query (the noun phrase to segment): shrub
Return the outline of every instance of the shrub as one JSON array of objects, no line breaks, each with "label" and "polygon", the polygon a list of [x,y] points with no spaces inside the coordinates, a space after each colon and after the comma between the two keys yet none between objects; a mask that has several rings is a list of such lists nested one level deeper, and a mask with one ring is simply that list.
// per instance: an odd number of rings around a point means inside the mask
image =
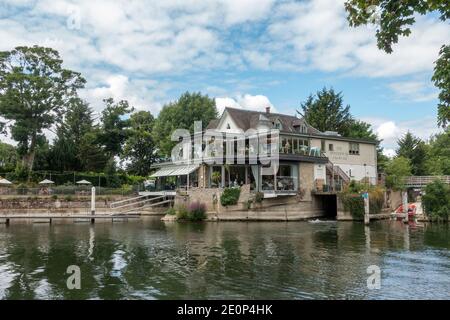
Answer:
[{"label": "shrub", "polygon": [[425,193],[422,197],[422,202],[425,212],[429,216],[434,219],[441,219],[448,220],[450,212],[450,187],[439,180],[435,180],[435,181],[427,185],[425,189]]},{"label": "shrub", "polygon": [[262,202],[264,198],[264,193],[262,192],[257,192],[255,195],[255,202],[258,203],[262,203]]},{"label": "shrub", "polygon": [[176,215],[177,219],[184,220],[184,219],[188,219],[188,211],[185,205],[179,205],[176,209]]},{"label": "shrub", "polygon": [[220,198],[222,206],[226,206],[233,205],[237,204],[240,194],[240,188],[225,188]]},{"label": "shrub", "polygon": [[73,201],[73,197],[70,195],[66,195],[64,198],[65,201],[69,202]]},{"label": "shrub", "polygon": [[341,194],[341,198],[344,206],[344,210],[350,212],[352,216],[353,217],[357,219],[362,219],[364,216],[364,199],[358,194]]},{"label": "shrub", "polygon": [[58,196],[56,195],[52,195],[51,198],[52,200],[56,201],[58,198]]},{"label": "shrub", "polygon": [[369,192],[369,210],[370,214],[376,214],[381,212],[383,207],[384,201],[384,190],[381,188],[372,188]]},{"label": "shrub", "polygon": [[206,205],[203,203],[199,203],[201,202],[197,201],[195,202],[194,202],[189,205],[188,214],[188,219],[191,221],[200,221],[205,219],[206,217]]},{"label": "shrub", "polygon": [[166,210],[165,214],[168,215],[176,215],[176,210],[172,207],[170,208],[167,210]]}]

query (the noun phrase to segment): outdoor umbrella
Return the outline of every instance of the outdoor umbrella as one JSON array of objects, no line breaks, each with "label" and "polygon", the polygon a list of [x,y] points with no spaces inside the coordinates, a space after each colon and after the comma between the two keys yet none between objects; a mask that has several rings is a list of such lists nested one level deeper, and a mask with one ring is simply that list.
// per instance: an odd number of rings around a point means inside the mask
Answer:
[{"label": "outdoor umbrella", "polygon": [[0,179],[0,185],[12,185],[12,182],[11,182],[6,179]]},{"label": "outdoor umbrella", "polygon": [[89,185],[92,183],[86,180],[79,180],[81,181],[77,181],[76,183],[82,185]]},{"label": "outdoor umbrella", "polygon": [[54,184],[54,182],[50,180],[46,179],[38,183],[41,185],[45,185]]}]

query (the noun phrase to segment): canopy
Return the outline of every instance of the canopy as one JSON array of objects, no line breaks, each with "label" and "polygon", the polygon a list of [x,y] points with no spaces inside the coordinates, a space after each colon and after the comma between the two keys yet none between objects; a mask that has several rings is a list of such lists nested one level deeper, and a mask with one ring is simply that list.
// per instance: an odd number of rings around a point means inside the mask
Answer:
[{"label": "canopy", "polygon": [[54,184],[54,182],[50,180],[46,179],[40,182],[38,183],[42,185],[49,184]]},{"label": "canopy", "polygon": [[11,182],[6,179],[0,179],[0,185],[10,185],[13,183]]},{"label": "canopy", "polygon": [[86,180],[81,180],[76,182],[77,184],[88,185],[92,183]]},{"label": "canopy", "polygon": [[182,166],[174,166],[163,168],[162,168],[152,175],[150,176],[153,177],[174,176],[187,175],[198,169],[199,165],[186,165]]}]

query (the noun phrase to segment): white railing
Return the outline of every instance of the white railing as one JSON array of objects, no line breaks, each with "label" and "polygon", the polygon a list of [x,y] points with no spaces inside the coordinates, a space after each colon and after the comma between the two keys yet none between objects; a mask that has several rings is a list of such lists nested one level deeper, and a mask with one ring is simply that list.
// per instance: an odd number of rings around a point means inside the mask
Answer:
[{"label": "white railing", "polygon": [[450,176],[411,176],[405,178],[405,186],[408,187],[415,187],[425,186],[430,183],[436,180],[440,180],[445,183],[450,184]]}]

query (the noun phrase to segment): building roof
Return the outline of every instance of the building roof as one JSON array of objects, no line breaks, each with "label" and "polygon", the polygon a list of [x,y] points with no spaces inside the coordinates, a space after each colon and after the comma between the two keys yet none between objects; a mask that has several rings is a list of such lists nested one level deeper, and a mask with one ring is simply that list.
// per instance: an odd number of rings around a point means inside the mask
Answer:
[{"label": "building roof", "polygon": [[[248,110],[226,107],[223,113],[227,112],[231,117],[238,127],[245,131],[251,128],[256,129],[261,122],[269,121],[274,123],[278,120],[281,124],[280,132],[298,133],[297,126],[304,125],[307,127],[307,134],[321,134],[321,132],[308,124],[305,121],[294,116],[284,114],[263,112]],[[215,129],[219,124],[220,120],[212,120],[207,127],[209,129]]]},{"label": "building roof", "polygon": [[[322,132],[310,125],[302,118],[298,118],[294,116],[284,114],[267,112],[256,111],[240,109],[229,107],[225,107],[222,117],[226,111],[230,116],[238,127],[245,131],[251,128],[257,129],[258,124],[263,124],[266,122],[274,123],[279,121],[281,125],[280,133],[305,134],[315,136],[321,139],[348,141],[360,142],[372,144],[376,144],[376,141],[357,138],[349,138]],[[220,119],[214,119],[216,120],[211,120],[206,129],[216,129],[220,123]],[[306,133],[299,132],[297,129],[300,125],[305,125],[307,129]]]}]

